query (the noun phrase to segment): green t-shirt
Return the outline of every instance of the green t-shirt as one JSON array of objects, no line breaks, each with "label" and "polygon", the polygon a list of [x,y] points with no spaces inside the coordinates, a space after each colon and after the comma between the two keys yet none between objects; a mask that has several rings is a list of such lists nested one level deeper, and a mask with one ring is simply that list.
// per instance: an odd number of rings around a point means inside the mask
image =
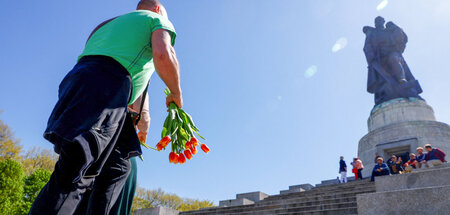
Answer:
[{"label": "green t-shirt", "polygon": [[165,29],[171,34],[172,46],[174,45],[176,35],[174,27],[168,19],[154,12],[143,10],[138,10],[127,14],[117,17],[100,28],[94,33],[88,41],[83,52],[79,57],[78,60],[87,55],[102,55],[111,57],[120,63],[130,74],[132,81],[132,96],[129,104],[132,104],[143,92],[155,68],[154,69],[151,41],[151,36],[152,32],[158,29]]}]

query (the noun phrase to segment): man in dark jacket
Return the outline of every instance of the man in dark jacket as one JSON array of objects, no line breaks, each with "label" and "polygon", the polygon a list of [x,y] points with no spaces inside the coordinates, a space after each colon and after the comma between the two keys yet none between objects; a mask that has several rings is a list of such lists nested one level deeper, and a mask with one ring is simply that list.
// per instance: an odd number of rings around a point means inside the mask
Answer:
[{"label": "man in dark jacket", "polygon": [[374,178],[380,176],[386,175],[390,175],[389,167],[388,167],[386,163],[384,163],[384,159],[381,157],[380,156],[377,160],[377,164],[374,167],[372,172],[371,181],[374,181]]},{"label": "man in dark jacket", "polygon": [[339,172],[341,176],[340,177],[340,183],[347,183],[347,175],[346,177],[347,167],[345,161],[342,159],[344,159],[342,155],[340,158],[339,167]]}]

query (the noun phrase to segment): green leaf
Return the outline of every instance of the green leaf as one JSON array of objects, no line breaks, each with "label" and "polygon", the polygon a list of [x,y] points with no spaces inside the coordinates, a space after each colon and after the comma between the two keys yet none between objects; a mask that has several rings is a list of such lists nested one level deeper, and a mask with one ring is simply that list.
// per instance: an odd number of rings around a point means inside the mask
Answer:
[{"label": "green leaf", "polygon": [[189,137],[185,130],[181,127],[180,126],[179,131],[180,135],[184,138],[184,140],[188,141],[189,139]]},{"label": "green leaf", "polygon": [[189,114],[184,111],[180,109],[186,116],[190,124],[193,129],[193,130],[198,131],[200,130],[196,127],[194,122],[192,118]]},{"label": "green leaf", "polygon": [[166,136],[168,131],[166,127],[165,128],[164,126],[161,134],[161,138],[162,138]]},{"label": "green leaf", "polygon": [[204,140],[207,140],[205,138],[201,136],[198,132],[194,130],[197,135]]}]

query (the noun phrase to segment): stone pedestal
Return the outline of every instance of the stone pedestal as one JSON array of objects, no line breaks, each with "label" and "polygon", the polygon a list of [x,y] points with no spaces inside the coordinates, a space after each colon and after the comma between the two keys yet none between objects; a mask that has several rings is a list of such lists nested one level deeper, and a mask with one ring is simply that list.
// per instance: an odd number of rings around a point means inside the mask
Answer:
[{"label": "stone pedestal", "polygon": [[450,126],[444,123],[436,121],[433,110],[425,101],[414,98],[409,99],[399,98],[383,103],[373,108],[368,121],[368,127],[369,133],[360,139],[358,150],[358,156],[362,161],[365,167],[363,171],[363,177],[369,177],[374,165],[375,152],[387,160],[394,154],[416,153],[416,148],[430,143],[433,147],[438,147],[448,154],[450,151]]}]

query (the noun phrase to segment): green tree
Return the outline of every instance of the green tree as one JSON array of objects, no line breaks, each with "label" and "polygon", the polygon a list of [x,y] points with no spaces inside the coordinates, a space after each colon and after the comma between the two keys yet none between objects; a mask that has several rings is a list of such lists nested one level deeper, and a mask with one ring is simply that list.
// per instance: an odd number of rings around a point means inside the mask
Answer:
[{"label": "green tree", "polygon": [[44,169],[50,171],[51,173],[54,169],[55,164],[58,158],[58,156],[52,151],[48,149],[42,149],[38,147],[34,146],[34,147],[28,150],[23,157],[22,162],[23,167],[26,175],[28,175],[34,172],[39,169]]},{"label": "green tree", "polygon": [[203,200],[191,199],[185,198],[183,204],[177,209],[180,211],[187,211],[198,210],[202,208],[205,208],[214,207],[214,203],[213,202],[208,200]]},{"label": "green tree", "polygon": [[14,135],[12,131],[8,126],[8,125],[4,124],[2,120],[0,120],[0,161],[3,161],[9,159],[20,160],[20,153],[22,148],[19,144],[20,140],[14,138]]},{"label": "green tree", "polygon": [[203,208],[210,207],[214,206],[213,202],[206,200],[198,200],[186,198],[182,198],[175,194],[168,193],[164,192],[161,188],[154,190],[148,190],[143,188],[137,187],[136,194],[133,201],[132,211],[139,209],[157,207],[164,207],[171,208],[176,210],[183,211],[197,210]]},{"label": "green tree", "polygon": [[27,214],[32,204],[39,193],[40,191],[50,179],[52,172],[46,169],[38,169],[25,178],[24,195],[24,199],[23,197],[24,205],[22,209],[23,214]]},{"label": "green tree", "polygon": [[23,203],[24,177],[24,172],[20,163],[12,159],[8,159],[0,162],[0,214],[5,214],[11,215],[20,214],[22,209]]}]

